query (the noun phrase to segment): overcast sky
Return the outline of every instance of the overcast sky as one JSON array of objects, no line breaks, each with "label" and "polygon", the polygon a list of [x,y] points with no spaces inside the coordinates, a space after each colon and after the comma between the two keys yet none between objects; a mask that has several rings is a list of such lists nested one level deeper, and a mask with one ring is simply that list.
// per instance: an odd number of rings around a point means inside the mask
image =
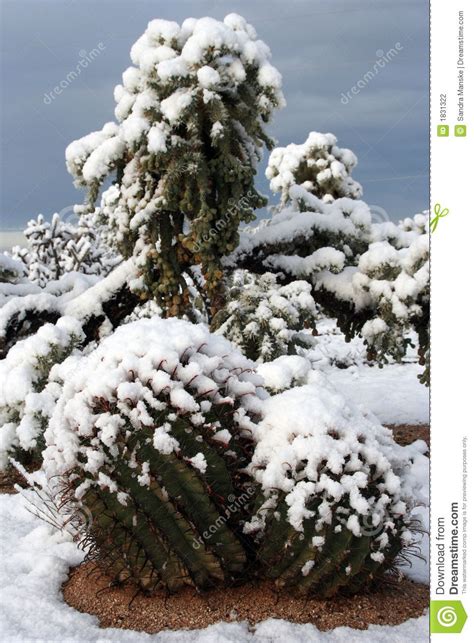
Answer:
[{"label": "overcast sky", "polygon": [[[83,200],[83,195],[73,186],[64,164],[65,145],[113,119],[113,91],[129,61],[130,47],[143,32],[149,20],[157,17],[179,21],[206,15],[221,19],[231,11],[245,16],[273,51],[273,62],[282,74],[287,107],[276,114],[270,130],[280,145],[303,142],[309,131],[333,132],[338,138],[339,146],[352,148],[360,160],[353,176],[363,185],[365,202],[384,209],[393,220],[408,216],[428,207],[428,0],[93,0],[2,0],[2,148],[0,225],[3,230],[22,229],[29,218],[42,212],[46,217]],[[340,95],[351,91],[382,55],[398,45],[398,51],[380,72],[343,105]],[[45,99],[89,51],[100,46],[102,50],[54,100]],[[257,182],[262,192],[269,193],[263,163]]]}]

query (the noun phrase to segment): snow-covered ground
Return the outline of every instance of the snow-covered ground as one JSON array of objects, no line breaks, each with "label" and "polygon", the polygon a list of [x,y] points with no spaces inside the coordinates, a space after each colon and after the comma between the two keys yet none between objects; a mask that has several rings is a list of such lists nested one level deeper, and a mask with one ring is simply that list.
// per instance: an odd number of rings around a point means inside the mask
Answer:
[{"label": "snow-covered ground", "polygon": [[363,365],[350,367],[346,369],[330,369],[326,373],[330,381],[350,400],[354,403],[363,405],[376,415],[382,424],[420,424],[429,422],[429,389],[420,383],[417,377],[424,370],[417,364],[394,364],[386,365],[381,369],[376,366]]},{"label": "snow-covered ground", "polygon": [[326,643],[362,641],[399,643],[428,640],[428,616],[410,620],[397,627],[370,626],[365,632],[344,627],[328,632],[321,632],[311,625],[298,625],[280,620],[267,620],[252,628],[246,623],[219,623],[202,630],[166,632],[153,635],[111,628],[101,630],[96,617],[80,613],[63,602],[60,585],[66,580],[69,568],[79,563],[83,555],[66,535],[62,535],[30,513],[27,508],[28,504],[21,495],[0,495],[0,522],[2,526],[0,537],[0,547],[3,559],[0,574],[2,597],[0,612],[0,635],[4,642],[56,641],[69,642],[132,642],[219,643],[270,642],[293,643],[309,642]]},{"label": "snow-covered ground", "polygon": [[[7,642],[51,641],[84,642],[129,641],[218,643],[251,641],[297,643],[304,641],[322,643],[367,641],[382,642],[428,641],[428,616],[410,620],[399,626],[371,626],[365,632],[344,627],[322,633],[312,625],[299,625],[280,620],[267,620],[252,628],[246,623],[218,623],[203,630],[164,632],[154,635],[117,629],[101,629],[96,617],[78,612],[63,602],[61,588],[70,568],[81,561],[83,554],[67,535],[59,533],[28,511],[28,503],[21,494],[0,495],[0,548],[3,559],[0,574],[2,597],[0,612],[0,637]],[[373,412],[383,424],[420,423],[428,421],[428,390],[418,382],[417,376],[421,369],[416,364],[388,365],[383,370],[359,363],[346,369],[322,368],[332,383],[353,402]],[[414,557],[411,569],[405,570],[406,575],[419,582],[429,583],[427,562]],[[418,501],[428,503],[428,473],[426,460],[412,475],[423,484]],[[428,508],[422,507],[415,510],[426,530],[428,526]],[[428,558],[428,536],[424,535],[421,544],[421,553]]]}]

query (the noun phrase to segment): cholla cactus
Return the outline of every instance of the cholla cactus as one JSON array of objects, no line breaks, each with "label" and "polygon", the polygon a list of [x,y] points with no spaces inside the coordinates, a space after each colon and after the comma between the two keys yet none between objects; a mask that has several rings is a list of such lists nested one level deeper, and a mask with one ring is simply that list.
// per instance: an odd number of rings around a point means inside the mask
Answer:
[{"label": "cholla cactus", "polygon": [[[356,592],[377,579],[393,566],[397,556],[414,541],[408,516],[412,505],[412,497],[404,478],[413,464],[410,458],[393,440],[391,432],[363,416],[331,388],[321,375],[313,372],[311,384],[286,391],[269,399],[265,404],[265,415],[258,427],[256,448],[249,471],[260,484],[261,492],[257,498],[255,514],[244,529],[261,543],[258,555],[264,576],[274,579],[278,587],[292,587],[301,594],[328,597],[339,591]],[[421,456],[418,450],[412,457]]]},{"label": "cholla cactus", "polygon": [[[427,230],[428,213],[418,214],[411,219],[405,219],[398,225],[392,222],[372,223],[370,210],[364,202],[346,198],[338,199],[331,204],[324,203],[299,185],[290,187],[292,206],[275,215],[271,221],[241,234],[241,245],[225,263],[230,267],[250,268],[255,272],[271,269],[278,272],[286,280],[302,278],[312,285],[311,293],[322,313],[336,319],[339,327],[348,340],[360,334],[368,345],[368,357],[383,363],[389,356],[400,362],[410,344],[407,336],[412,329],[418,337],[420,363],[425,365],[429,341],[428,329],[429,311],[429,237]],[[423,382],[428,377],[425,371]]]},{"label": "cholla cactus", "polygon": [[23,263],[23,272],[29,281],[44,288],[51,282],[70,272],[80,272],[85,274],[105,276],[123,260],[120,255],[105,243],[103,225],[99,225],[96,213],[83,212],[83,206],[76,206],[78,220],[76,224],[61,220],[59,213],[53,215],[50,223],[41,214],[35,219],[30,220],[24,232],[27,242],[27,248],[13,247],[12,258]]},{"label": "cholla cactus", "polygon": [[247,514],[245,508],[252,496],[252,480],[241,471],[250,461],[252,454],[254,419],[258,416],[264,391],[250,363],[223,338],[211,335],[204,327],[177,320],[162,320],[155,318],[135,322],[121,327],[78,365],[75,373],[70,373],[46,434],[47,447],[44,456],[46,473],[67,486],[67,498],[74,496],[80,510],[90,510],[92,521],[88,538],[92,539],[98,558],[118,580],[130,579],[146,591],[163,586],[172,592],[187,583],[203,588],[225,581],[230,582],[243,573],[247,563],[246,546],[240,526]]},{"label": "cholla cactus", "polygon": [[61,383],[54,380],[51,374],[54,366],[63,362],[70,356],[83,338],[83,332],[79,321],[69,317],[63,317],[55,324],[44,324],[35,335],[14,344],[5,359],[0,361],[0,470],[7,467],[12,456],[19,461],[39,464],[41,451],[44,445],[44,433],[61,388]]},{"label": "cholla cactus", "polygon": [[[266,200],[254,188],[254,177],[263,146],[272,147],[272,141],[264,131],[274,109],[283,105],[280,74],[270,63],[270,50],[257,36],[254,28],[238,15],[230,14],[221,22],[211,18],[187,19],[181,24],[164,20],[153,20],[131,50],[132,66],[124,71],[122,84],[115,88],[117,124],[113,122],[73,143],[66,150],[67,166],[77,185],[87,187],[89,203],[94,203],[107,176],[115,173],[117,182],[109,190],[103,202],[123,255],[135,257],[142,273],[141,290],[154,298],[173,315],[182,315],[188,306],[189,291],[184,276],[192,266],[201,265],[208,296],[214,300],[222,282],[220,259],[237,246],[239,224],[254,220],[254,209],[263,206]],[[217,312],[217,301],[211,301],[211,313]]]},{"label": "cholla cactus", "polygon": [[[429,346],[429,248],[428,213],[415,215],[413,219],[406,219],[399,224],[399,234],[397,238],[390,238],[372,243],[367,251],[359,258],[358,270],[353,279],[353,287],[357,297],[368,294],[372,303],[376,308],[377,314],[362,327],[361,333],[368,347],[368,356],[382,363],[387,362],[389,357],[393,357],[396,361],[401,361],[406,353],[407,346],[411,344],[407,333],[412,327],[418,335],[419,347],[419,361],[423,366],[427,362]],[[427,383],[429,375],[428,368],[421,379],[423,383]]]},{"label": "cholla cactus", "polygon": [[299,185],[310,193],[326,202],[331,202],[335,199],[343,197],[358,199],[362,194],[362,186],[351,177],[352,170],[357,166],[357,158],[351,150],[337,147],[337,138],[331,133],[324,134],[317,132],[311,132],[303,144],[291,144],[285,147],[275,148],[270,155],[266,172],[266,176],[270,181],[270,186],[273,192],[281,193],[281,206],[287,205],[290,200],[290,188],[295,185]]},{"label": "cholla cactus", "polygon": [[280,356],[295,353],[298,346],[307,346],[312,344],[311,330],[318,316],[311,290],[310,284],[305,281],[294,281],[284,286],[279,286],[275,275],[268,273],[258,277],[241,270],[235,275],[233,284],[229,290],[229,302],[224,310],[219,313],[214,323],[218,328],[218,333],[224,335],[241,349],[248,358],[261,362],[272,360]]}]

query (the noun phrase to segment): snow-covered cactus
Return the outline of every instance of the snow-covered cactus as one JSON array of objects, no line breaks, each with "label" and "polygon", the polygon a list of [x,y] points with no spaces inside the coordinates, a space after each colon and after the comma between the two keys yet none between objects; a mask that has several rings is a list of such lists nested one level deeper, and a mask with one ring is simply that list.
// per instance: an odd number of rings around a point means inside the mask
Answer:
[{"label": "snow-covered cactus", "polygon": [[141,289],[174,315],[182,314],[188,306],[188,288],[183,276],[193,265],[201,265],[211,309],[217,308],[215,297],[222,283],[220,258],[234,249],[238,242],[238,228],[241,222],[254,220],[254,208],[263,206],[265,200],[254,187],[254,177],[262,146],[272,147],[272,141],[264,131],[274,109],[283,105],[280,74],[270,63],[270,49],[257,38],[254,28],[238,15],[230,14],[221,22],[211,18],[188,19],[181,23],[154,19],[131,49],[132,66],[124,72],[122,84],[115,88],[117,124],[113,122],[73,143],[66,150],[67,166],[77,185],[87,187],[89,203],[94,203],[107,176],[114,173],[118,181],[105,192],[103,201],[123,254],[136,257],[142,273]]},{"label": "snow-covered cactus", "polygon": [[331,202],[335,199],[343,197],[358,199],[362,194],[362,186],[350,176],[357,163],[357,158],[351,150],[337,147],[337,138],[330,133],[311,132],[303,144],[291,144],[285,147],[275,148],[270,155],[266,172],[266,176],[270,181],[270,186],[273,192],[281,193],[281,207],[287,205],[290,200],[290,187],[298,185],[325,202]]},{"label": "snow-covered cactus", "polygon": [[270,273],[257,277],[245,271],[239,271],[234,277],[228,294],[229,303],[216,317],[214,323],[218,328],[218,332],[240,347],[244,354],[251,359],[262,362],[268,361],[283,355],[294,354],[298,346],[308,347],[312,342],[311,330],[317,317],[317,311],[311,292],[311,285],[305,281],[294,281],[285,286],[278,285],[276,276]]},{"label": "snow-covered cactus", "polygon": [[76,206],[78,221],[74,223],[63,221],[58,213],[54,213],[50,223],[41,214],[35,219],[30,220],[24,232],[27,242],[27,248],[14,247],[12,251],[12,258],[23,263],[23,274],[32,282],[44,288],[51,282],[70,272],[78,272],[86,274],[105,276],[121,261],[121,257],[113,248],[106,244],[104,226],[99,224],[96,213],[81,212],[84,207]]},{"label": "snow-covered cactus", "polygon": [[39,464],[41,452],[44,445],[44,433],[61,388],[60,382],[55,381],[51,374],[54,366],[63,363],[79,344],[83,337],[82,328],[78,321],[69,317],[63,317],[55,324],[45,324],[32,336],[15,344],[9,352],[6,358],[0,361],[0,469],[7,468],[11,456],[22,462]]},{"label": "snow-covered cactus", "polygon": [[261,380],[252,370],[253,365],[224,338],[210,334],[205,327],[174,319],[163,320],[155,318],[138,321],[121,327],[78,365],[75,373],[70,373],[47,430],[44,465],[47,475],[63,485],[63,493],[91,516],[88,538],[92,540],[97,557],[117,580],[129,579],[146,591],[161,587],[174,591],[187,583],[203,588],[239,577],[247,565],[246,545],[241,526],[248,513],[245,508],[252,497],[252,479],[241,470],[248,465],[252,456],[255,425],[265,393]]},{"label": "snow-covered cactus", "polygon": [[408,332],[413,329],[417,335],[419,363],[427,368],[420,379],[424,383],[428,384],[429,318],[430,294],[428,212],[404,220],[398,225],[389,222],[372,225],[371,241],[366,251],[359,256],[355,268],[347,266],[339,275],[324,275],[319,286],[322,296],[334,295],[336,306],[340,306],[338,321],[344,332],[349,331],[354,323],[353,308],[348,304],[353,301],[361,313],[373,311],[365,320],[361,319],[359,331],[367,346],[367,356],[383,365],[391,358],[398,362],[402,361],[411,343]]},{"label": "snow-covered cactus", "polygon": [[258,558],[263,576],[275,580],[278,587],[290,587],[303,594],[327,597],[339,591],[356,592],[380,578],[391,568],[400,552],[412,543],[409,515],[411,507],[411,493],[403,480],[413,464],[400,446],[394,442],[391,433],[347,404],[319,374],[313,372],[311,384],[294,388],[273,397],[265,402],[264,417],[257,430],[257,444],[249,471],[260,485],[261,490],[256,499],[254,515],[244,529],[260,543]]},{"label": "snow-covered cactus", "polygon": [[[369,206],[362,201],[342,197],[330,203],[324,203],[300,185],[293,185],[289,190],[291,205],[253,229],[242,232],[240,246],[225,261],[226,268],[244,268],[260,274],[270,270],[286,282],[295,279],[305,279],[312,285],[311,292],[321,313],[336,319],[339,327],[348,340],[358,335],[362,336],[368,348],[368,356],[382,364],[390,357],[401,362],[411,342],[407,338],[412,329],[417,334],[420,363],[426,364],[429,341],[428,327],[429,313],[429,236],[427,231],[428,213],[417,214],[411,219],[405,219],[398,225],[392,222],[373,223]],[[422,380],[427,382],[427,371]]]}]

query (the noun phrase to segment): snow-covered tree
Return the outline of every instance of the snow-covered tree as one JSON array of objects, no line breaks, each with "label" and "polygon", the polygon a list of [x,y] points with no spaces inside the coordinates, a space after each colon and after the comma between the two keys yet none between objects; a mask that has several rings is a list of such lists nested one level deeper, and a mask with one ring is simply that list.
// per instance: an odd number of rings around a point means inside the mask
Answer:
[{"label": "snow-covered tree", "polygon": [[97,211],[91,213],[83,210],[83,206],[75,206],[75,211],[78,217],[77,222],[73,226],[73,238],[67,247],[67,253],[64,259],[64,273],[73,271],[104,276],[109,274],[122,260],[121,256],[113,242],[110,235],[110,230],[99,216]]},{"label": "snow-covered tree", "polygon": [[258,277],[245,271],[237,271],[230,286],[228,296],[229,301],[226,306],[214,319],[214,327],[242,350],[247,357],[262,362],[272,360],[280,356],[295,353],[298,346],[307,347],[313,343],[311,331],[318,316],[314,300],[311,294],[311,285],[305,281],[294,281],[285,286],[280,286],[275,275],[268,273]]},{"label": "snow-covered tree", "polygon": [[62,271],[61,259],[68,243],[72,237],[69,227],[62,222],[58,214],[54,214],[50,223],[40,214],[37,218],[30,220],[24,232],[28,245],[28,276],[31,281],[41,286],[45,286],[48,282],[60,278]]},{"label": "snow-covered tree", "polygon": [[343,197],[358,199],[362,194],[362,186],[352,178],[351,174],[357,163],[357,158],[351,150],[337,147],[337,138],[330,133],[311,132],[304,144],[291,144],[285,147],[275,148],[270,155],[266,172],[266,176],[270,181],[270,186],[273,192],[280,193],[280,208],[287,205],[290,200],[289,190],[294,185],[299,185],[315,196],[326,202],[331,202],[335,199]]},{"label": "snow-covered tree", "polygon": [[189,300],[188,286],[183,276],[194,265],[201,265],[212,315],[222,304],[222,274],[220,258],[234,249],[238,242],[238,224],[254,219],[253,210],[266,202],[254,187],[254,177],[262,146],[273,146],[263,127],[275,109],[283,104],[280,73],[270,64],[270,49],[257,38],[255,29],[239,16],[230,13],[222,22],[209,18],[185,20],[181,26],[174,22],[153,20],[131,50],[133,66],[124,71],[122,84],[115,88],[116,122],[107,123],[102,129],[72,143],[66,150],[67,166],[77,185],[87,187],[89,204],[93,204],[106,177],[114,172],[116,181],[103,198],[122,253],[136,258],[142,279],[135,285],[153,296],[174,316],[186,312]]}]

